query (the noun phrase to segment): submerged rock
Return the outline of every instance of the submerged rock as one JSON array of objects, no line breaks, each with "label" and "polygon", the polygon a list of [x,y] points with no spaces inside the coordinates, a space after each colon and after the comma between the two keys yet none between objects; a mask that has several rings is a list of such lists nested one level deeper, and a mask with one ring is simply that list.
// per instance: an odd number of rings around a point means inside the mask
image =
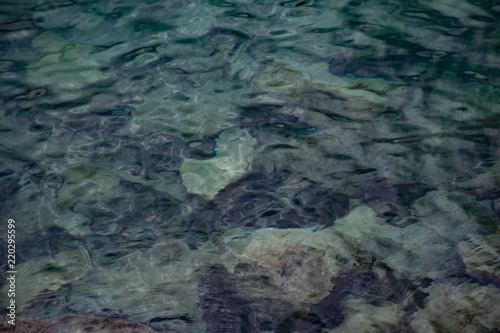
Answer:
[{"label": "submerged rock", "polygon": [[237,228],[225,233],[222,237],[225,243],[225,253],[220,256],[219,262],[230,272],[236,274],[236,282],[238,293],[246,298],[271,298],[284,300],[300,308],[318,302],[329,294],[334,286],[331,280],[335,276],[349,271],[361,269],[371,262],[371,256],[360,249],[343,234],[331,228],[316,231],[312,229],[284,229],[265,228],[249,233]]},{"label": "submerged rock", "polygon": [[458,285],[453,285],[441,283],[435,283],[430,287],[423,290],[430,293],[424,302],[424,308],[418,311],[414,314],[410,325],[414,332],[419,333],[456,332],[492,332],[500,327],[500,309],[497,304],[500,304],[500,293],[499,289],[491,286],[486,287],[471,283],[464,282]]},{"label": "submerged rock", "polygon": [[[73,332],[126,333],[162,333],[142,324],[132,323],[117,319],[111,318],[102,318],[86,316],[70,315],[60,317],[48,320],[24,319],[16,319],[16,326],[11,325],[4,321],[0,324],[0,331],[7,333],[28,333],[32,332],[43,333],[62,333]],[[163,331],[163,333],[174,333],[174,331]]]},{"label": "submerged rock", "polygon": [[469,239],[459,242],[458,251],[463,261],[467,268],[467,273],[476,278],[483,284],[487,285],[493,283],[500,287],[500,238],[498,234],[483,236],[475,234],[469,235]]},{"label": "submerged rock", "polygon": [[[388,224],[384,219],[377,217],[372,209],[367,207],[358,207],[345,217],[335,221],[335,229],[349,236],[364,250],[391,267],[398,278],[416,279],[423,278],[440,279],[451,273],[456,275],[465,274],[465,268],[456,250],[459,242],[465,239],[468,234],[483,230],[489,230],[493,226],[485,222],[484,216],[493,216],[484,203],[475,201],[475,196],[460,193],[443,191],[431,191],[425,196],[417,200],[414,205],[414,223],[401,228]],[[474,214],[467,214],[467,207],[475,207]],[[462,249],[467,244],[462,243]]]},{"label": "submerged rock", "polygon": [[102,316],[107,316],[111,313],[127,316],[128,320],[150,324],[159,330],[173,329],[183,332],[200,332],[205,329],[197,308],[199,301],[197,290],[198,282],[195,273],[200,266],[210,264],[212,256],[189,249],[183,241],[183,235],[174,234],[159,240],[149,249],[139,249],[110,262],[111,257],[104,253],[95,252],[94,261],[95,269],[84,278],[73,284],[73,291],[69,297],[68,306],[74,311]]},{"label": "submerged rock", "polygon": [[62,208],[70,208],[80,202],[85,204],[94,200],[104,200],[112,198],[116,192],[119,179],[113,170],[108,165],[88,165],[81,165],[68,169],[65,174],[65,182],[58,193],[57,200],[58,205]]},{"label": "submerged rock", "polygon": [[[33,299],[38,295],[45,290],[54,291],[58,289],[63,285],[69,283],[74,282],[84,277],[88,272],[90,268],[90,259],[86,250],[75,250],[71,251],[63,251],[52,257],[43,257],[29,260],[17,265],[16,287],[21,291],[16,295],[16,308],[17,312],[21,312],[29,303]],[[7,285],[6,284],[1,292],[6,294]]]},{"label": "submerged rock", "polygon": [[[461,260],[455,250],[458,241],[448,229],[438,224],[433,226],[426,222],[423,208],[416,207],[423,220],[404,228],[394,227],[375,215],[370,207],[357,207],[343,218],[337,219],[331,227],[285,229],[265,228],[250,231],[239,228],[204,234],[194,247],[188,244],[189,234],[181,233],[160,236],[148,248],[138,248],[113,260],[109,255],[116,255],[91,248],[93,270],[88,273],[89,259],[72,260],[78,264],[78,269],[72,267],[71,274],[63,269],[47,269],[42,273],[30,274],[22,284],[28,292],[22,302],[27,304],[46,288],[57,295],[62,284],[71,283],[72,292],[65,302],[69,310],[106,316],[113,312],[125,316],[130,320],[151,324],[156,330],[178,330],[184,332],[217,331],[219,317],[228,320],[229,316],[218,317],[217,313],[224,310],[238,317],[236,322],[228,322],[225,327],[268,327],[261,322],[267,320],[263,314],[254,309],[257,304],[265,304],[269,309],[281,315],[270,327],[277,327],[280,320],[291,321],[290,327],[304,327],[317,316],[333,332],[388,330],[396,326],[402,317],[400,304],[414,289],[407,291],[403,283],[398,288],[390,281],[444,279],[449,266],[456,263],[449,258]],[[380,295],[374,305],[358,291],[336,290],[335,282],[369,272],[368,266],[376,273],[365,278],[379,281],[370,288]],[[482,242],[492,247],[491,242],[476,237],[471,241],[459,244],[459,251],[468,269],[485,270],[494,253],[483,244],[485,254],[480,261],[465,254],[469,243]],[[343,295],[336,321],[330,323],[324,314],[315,314],[313,307],[333,294]],[[431,298],[429,309],[413,307],[418,327],[423,327],[431,322],[440,301]],[[473,301],[480,307],[493,302],[487,297],[496,297],[497,289],[477,289],[478,285],[473,291],[467,290],[461,294],[479,295],[491,290],[491,295],[477,298]],[[30,272],[52,262],[49,257],[18,265],[32,265]],[[72,258],[68,252],[61,252],[52,260],[60,265]],[[486,308],[487,318],[479,317],[483,326],[490,327],[494,321]],[[428,292],[447,294],[438,290],[450,287],[437,284]],[[384,271],[371,265],[374,259],[388,266]],[[232,307],[242,305],[249,310],[237,311]],[[453,316],[460,316],[460,305],[456,305],[458,310]],[[79,250],[71,252],[78,259]],[[347,287],[340,281],[339,289]],[[384,284],[389,291],[380,290]],[[477,305],[466,305],[467,310]],[[390,272],[390,278],[385,278],[386,272]],[[363,284],[353,284],[363,289]],[[409,319],[411,312],[403,317]]]},{"label": "submerged rock", "polygon": [[59,92],[57,94],[59,101],[71,101],[79,98],[85,95],[86,89],[90,85],[95,84],[106,78],[100,68],[101,64],[99,60],[94,54],[94,48],[90,45],[86,45],[75,42],[71,43],[61,38],[53,31],[47,31],[34,38],[32,42],[32,47],[41,51],[38,59],[27,66],[27,80],[29,84],[35,87],[42,87]]},{"label": "submerged rock", "polygon": [[329,333],[358,332],[368,333],[385,332],[389,332],[391,328],[394,328],[403,315],[403,311],[395,304],[387,301],[375,305],[366,303],[362,300],[358,299],[350,298],[344,301],[344,309],[347,314],[346,319],[340,326],[332,330],[329,330]]},{"label": "submerged rock", "polygon": [[[203,303],[222,296],[208,292],[200,294],[200,288],[207,279],[214,267],[220,267],[221,276],[226,276],[231,288],[225,285],[224,290],[235,291],[229,297],[236,302],[250,302],[249,309],[256,304],[265,303],[272,309],[276,306],[284,311],[284,315],[294,311],[304,311],[330,294],[335,287],[332,278],[358,271],[372,263],[372,257],[360,248],[347,237],[333,228],[280,229],[267,228],[251,231],[235,228],[222,233],[209,234],[199,246],[192,248],[186,244],[187,235],[181,233],[163,236],[148,248],[140,248],[129,254],[117,256],[114,260],[108,255],[117,255],[95,248],[91,249],[93,270],[89,272],[72,269],[73,275],[60,270],[53,271],[48,282],[40,283],[36,275],[30,275],[22,285],[36,286],[36,290],[26,295],[25,303],[35,298],[40,290],[48,288],[55,296],[65,291],[58,288],[64,283],[71,283],[72,293],[64,299],[65,308],[82,313],[106,316],[112,314],[127,316],[128,320],[151,324],[155,329],[162,330],[174,329],[184,332],[200,332],[206,330],[203,311],[213,312],[213,307]],[[58,263],[64,262],[64,253],[56,256]],[[49,258],[41,258],[40,262],[48,262]],[[88,266],[79,263],[80,270]],[[39,265],[33,265],[33,269],[39,270]],[[99,244],[98,239],[94,237],[94,244]],[[205,320],[213,315],[207,314]]]},{"label": "submerged rock", "polygon": [[218,192],[232,181],[244,173],[249,170],[250,164],[252,159],[253,147],[256,142],[252,136],[243,130],[237,128],[225,130],[220,133],[217,142],[216,156],[209,159],[201,160],[186,158],[183,163],[180,170],[182,175],[183,182],[189,192],[201,195],[211,200]]}]

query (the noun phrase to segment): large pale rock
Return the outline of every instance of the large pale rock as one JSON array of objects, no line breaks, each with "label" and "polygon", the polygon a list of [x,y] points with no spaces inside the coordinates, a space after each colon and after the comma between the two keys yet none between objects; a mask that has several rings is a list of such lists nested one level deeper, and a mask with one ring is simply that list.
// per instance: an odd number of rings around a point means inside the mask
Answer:
[{"label": "large pale rock", "polygon": [[246,297],[279,298],[298,306],[303,306],[316,303],[328,295],[334,286],[330,279],[340,274],[360,269],[371,262],[371,256],[360,249],[346,236],[332,228],[328,228],[316,231],[312,229],[281,229],[268,228],[256,230],[250,234],[242,230],[234,230],[223,235],[226,245],[226,251],[221,257],[220,263],[226,267],[228,271],[236,273],[239,292]]}]

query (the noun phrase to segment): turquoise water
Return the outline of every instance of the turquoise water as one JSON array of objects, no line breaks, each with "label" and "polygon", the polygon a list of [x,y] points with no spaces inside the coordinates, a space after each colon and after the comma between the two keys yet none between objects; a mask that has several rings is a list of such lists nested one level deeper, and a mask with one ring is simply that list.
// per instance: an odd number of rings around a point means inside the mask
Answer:
[{"label": "turquoise water", "polygon": [[[67,314],[118,319],[158,331],[201,332],[500,332],[500,168],[500,1],[140,1],[2,1],[0,15],[0,198],[3,264],[7,264],[7,218],[16,220],[17,315],[19,319],[49,322]],[[2,310],[8,301],[6,280],[2,278]]]}]

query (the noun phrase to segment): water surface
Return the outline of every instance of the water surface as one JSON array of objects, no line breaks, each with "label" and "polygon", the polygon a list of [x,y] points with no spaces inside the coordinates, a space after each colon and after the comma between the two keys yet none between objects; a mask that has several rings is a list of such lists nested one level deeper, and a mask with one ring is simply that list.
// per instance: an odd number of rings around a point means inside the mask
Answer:
[{"label": "water surface", "polygon": [[[0,208],[5,232],[8,218],[16,220],[17,270],[17,316],[29,327],[40,319],[47,331],[80,323],[64,315],[91,316],[118,330],[110,319],[143,324],[142,330],[193,332],[493,332],[500,330],[500,243],[499,228],[500,206],[500,74],[500,2],[496,1],[140,1],[24,1],[2,1],[0,19]],[[7,258],[7,238],[2,236],[2,258]],[[8,302],[3,278],[2,304]]]}]

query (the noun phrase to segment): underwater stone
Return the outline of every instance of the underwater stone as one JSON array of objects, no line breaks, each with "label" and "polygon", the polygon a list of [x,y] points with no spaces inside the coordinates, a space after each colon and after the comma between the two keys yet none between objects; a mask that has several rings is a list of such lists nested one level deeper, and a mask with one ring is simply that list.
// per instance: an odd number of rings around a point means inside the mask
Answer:
[{"label": "underwater stone", "polygon": [[183,181],[189,192],[201,195],[211,200],[218,192],[232,181],[249,170],[252,159],[253,147],[257,141],[245,131],[240,129],[229,129],[221,132],[218,139],[216,139],[217,147],[215,157],[205,160],[185,159],[180,169]]},{"label": "underwater stone", "polygon": [[77,236],[83,236],[92,234],[90,227],[90,223],[89,219],[80,214],[67,214],[63,215],[60,215],[55,219],[54,224],[62,228],[66,229],[69,234]]},{"label": "underwater stone", "polygon": [[414,279],[427,277],[432,278],[438,278],[443,277],[447,270],[454,270],[458,259],[453,250],[454,242],[440,234],[434,227],[423,222],[413,224],[404,228],[394,227],[375,215],[374,211],[368,207],[357,207],[345,217],[335,221],[333,228],[349,236],[363,249],[394,270],[394,274],[398,278]]},{"label": "underwater stone", "polygon": [[[157,240],[151,248],[138,250],[109,263],[101,263],[96,259],[103,254],[95,253],[94,270],[82,280],[72,283],[73,292],[69,301],[69,307],[73,310],[105,315],[102,309],[119,310],[131,320],[145,322],[154,320],[159,329],[176,329],[186,332],[204,332],[201,309],[206,309],[208,317],[212,308],[198,306],[204,298],[211,299],[210,293],[200,294],[200,282],[203,288],[205,272],[219,265],[234,286],[235,294],[229,298],[240,301],[271,299],[289,304],[291,308],[300,310],[320,301],[336,286],[330,281],[332,277],[359,270],[371,263],[372,258],[341,233],[331,228],[322,229],[292,229],[286,230],[267,228],[251,231],[235,228],[222,233],[215,233],[197,247],[191,249],[186,243],[184,237],[169,235]],[[116,290],[116,284],[122,287]]]},{"label": "underwater stone", "polygon": [[249,301],[244,299],[238,298],[234,289],[234,284],[228,272],[220,265],[210,267],[206,274],[206,278],[202,277],[200,285],[198,289],[200,296],[200,309],[203,313],[203,320],[207,327],[206,333],[252,331],[245,326],[248,326],[248,312],[247,305]]},{"label": "underwater stone", "polygon": [[[348,276],[367,267],[372,263],[372,254],[392,268],[397,279],[401,276],[415,278],[428,275],[440,277],[445,269],[441,264],[431,266],[437,255],[445,255],[451,250],[438,243],[422,241],[437,237],[437,233],[420,222],[403,229],[386,224],[370,207],[357,207],[346,217],[336,220],[333,227],[289,229],[264,228],[252,231],[236,228],[220,233],[214,232],[194,247],[187,246],[185,237],[167,235],[157,240],[150,248],[137,250],[110,263],[100,263],[98,259],[101,255],[95,249],[93,254],[95,269],[83,279],[72,283],[73,292],[69,301],[71,310],[105,314],[102,309],[120,310],[131,320],[142,322],[155,321],[159,329],[176,329],[187,332],[204,331],[202,310],[214,311],[198,304],[204,300],[211,301],[212,295],[200,296],[200,286],[207,271],[218,265],[224,270],[223,275],[230,283],[234,294],[227,296],[232,300],[242,302],[268,299],[290,305],[290,311],[305,311],[335,292],[335,278]],[[392,303],[386,302],[379,307],[372,305],[360,305],[369,315],[361,320],[372,322],[383,316],[385,328],[393,325],[400,317]],[[355,324],[359,315],[355,310],[358,306],[347,302],[345,308],[348,321],[337,328],[345,331]],[[117,284],[121,285],[121,289],[116,289]],[[37,295],[32,292],[31,299]]]},{"label": "underwater stone", "polygon": [[67,315],[47,320],[40,320],[28,318],[17,318],[15,326],[9,324],[5,321],[0,322],[0,331],[7,333],[29,333],[33,332],[42,333],[63,333],[71,332],[80,333],[80,332],[97,333],[174,333],[174,331],[165,331],[159,332],[145,325],[136,323],[132,323],[118,319],[112,318],[105,318],[76,315]]},{"label": "underwater stone", "polygon": [[[267,228],[255,230],[251,234],[241,229],[234,229],[223,234],[226,245],[226,252],[220,256],[220,264],[224,265],[230,273],[236,272],[239,294],[247,297],[278,298],[300,307],[318,302],[329,294],[334,286],[331,282],[331,278],[342,273],[362,268],[371,262],[371,256],[358,248],[355,244],[342,234],[331,228],[315,231],[311,229],[282,229]],[[249,270],[234,270],[239,265],[249,265]]]},{"label": "underwater stone", "polygon": [[346,313],[346,318],[339,327],[329,331],[329,333],[343,333],[358,332],[369,333],[388,332],[395,327],[395,326],[404,314],[402,310],[395,304],[391,302],[385,301],[378,305],[369,304],[361,299],[348,298],[344,302],[344,309]]},{"label": "underwater stone", "polygon": [[[394,93],[402,84],[393,82],[378,78],[362,78],[332,75],[329,71],[329,64],[325,62],[317,62],[304,64],[297,61],[285,59],[277,59],[271,63],[267,63],[264,71],[256,75],[253,81],[253,90],[265,94],[260,96],[257,101],[271,100],[276,101],[283,101],[283,93],[287,94],[289,98],[302,105],[302,100],[309,100],[311,91],[318,90],[328,91],[339,97],[344,97],[343,101],[350,101],[351,105],[346,110],[357,108],[358,104],[374,106],[373,103],[378,103],[395,108],[405,102]],[[333,105],[338,105],[340,99],[336,100]],[[362,114],[368,115],[366,108]]]},{"label": "underwater stone", "polygon": [[[191,251],[183,241],[172,237],[158,240],[152,248],[137,250],[121,257],[111,263],[99,264],[96,259],[93,263],[96,267],[83,279],[73,284],[73,292],[70,296],[69,307],[75,311],[105,316],[109,315],[108,311],[120,312],[131,321],[147,323],[153,321],[158,329],[171,329],[183,332],[203,332],[204,328],[200,313],[197,309],[199,303],[198,288],[198,281],[195,274],[196,269],[204,265],[208,265],[212,262],[211,255],[197,251]],[[95,253],[95,257],[103,255]]]},{"label": "underwater stone", "polygon": [[466,194],[459,191],[432,191],[415,201],[414,205],[415,211],[415,217],[447,238],[453,240],[462,240],[467,238],[469,234],[474,234],[482,232],[486,232],[490,233],[495,231],[497,226],[497,220],[493,212],[490,207],[491,203],[487,201],[478,201],[474,195]]},{"label": "underwater stone", "polygon": [[464,282],[458,285],[453,285],[441,283],[435,283],[430,287],[421,290],[431,294],[424,301],[424,308],[416,312],[413,316],[410,325],[414,332],[419,333],[460,332],[469,332],[473,333],[486,332],[492,332],[493,329],[500,327],[500,309],[497,304],[500,304],[500,293],[499,289],[492,286],[483,287],[478,284]]},{"label": "underwater stone", "polygon": [[335,229],[355,239],[362,237],[363,235],[380,228],[387,230],[391,230],[391,227],[385,224],[382,219],[377,217],[372,209],[368,207],[358,207],[353,210],[345,217],[339,219],[335,221]]},{"label": "underwater stone", "polygon": [[[17,312],[21,312],[24,307],[32,300],[44,290],[55,291],[65,284],[74,282],[84,277],[90,269],[90,259],[87,252],[83,250],[63,251],[52,257],[43,257],[26,261],[17,265],[16,287],[20,292],[16,293],[16,308]],[[6,285],[1,289],[6,289]],[[6,290],[1,291],[6,294]]]},{"label": "underwater stone", "polygon": [[[178,74],[166,72],[157,80],[169,80],[175,82],[175,85],[163,84],[161,88],[155,88],[143,92],[144,97],[142,102],[135,107],[132,120],[129,125],[129,131],[134,132],[138,126],[175,135],[180,138],[199,139],[205,135],[211,135],[218,132],[236,125],[239,112],[238,100],[242,102],[248,91],[244,86],[237,86],[230,82],[219,83],[220,77],[213,78],[213,74],[206,78],[201,78],[195,74],[187,74],[187,80],[179,79]],[[185,95],[185,98],[179,98],[179,92]],[[191,83],[189,79],[194,80],[196,84]],[[132,86],[125,89],[134,89]]]},{"label": "underwater stone", "polygon": [[66,101],[75,99],[83,95],[83,88],[96,83],[105,78],[104,74],[100,71],[98,63],[92,53],[94,49],[89,45],[83,45],[76,43],[71,44],[66,41],[59,39],[53,31],[48,31],[35,38],[32,43],[33,48],[39,48],[43,51],[38,59],[27,66],[27,82],[34,87],[44,87],[58,92],[58,97],[60,101]]},{"label": "underwater stone", "polygon": [[65,174],[65,182],[58,194],[57,199],[59,206],[63,208],[68,208],[73,206],[78,202],[84,203],[92,200],[98,198],[102,200],[112,198],[119,183],[119,179],[113,170],[109,167],[105,165],[98,166],[94,165],[80,165],[67,170]]},{"label": "underwater stone", "polygon": [[500,287],[500,237],[498,234],[483,236],[475,234],[470,234],[468,240],[460,241],[458,245],[458,251],[463,261],[467,268],[467,273],[476,278],[483,284],[489,284],[491,281]]}]

